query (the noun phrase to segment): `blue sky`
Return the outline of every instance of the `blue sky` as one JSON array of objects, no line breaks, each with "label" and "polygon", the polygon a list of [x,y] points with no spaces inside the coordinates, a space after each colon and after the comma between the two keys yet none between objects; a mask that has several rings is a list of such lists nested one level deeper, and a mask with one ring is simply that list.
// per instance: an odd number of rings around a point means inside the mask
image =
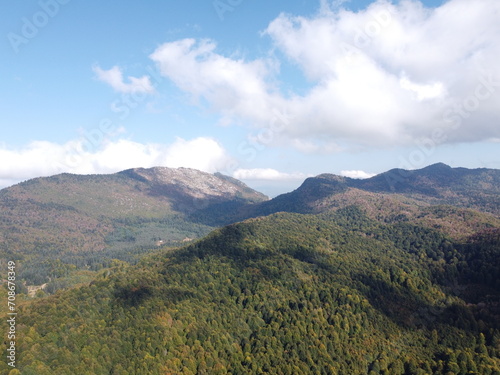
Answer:
[{"label": "blue sky", "polygon": [[500,54],[500,4],[497,0],[403,1],[277,1],[245,0],[139,1],[51,0],[27,1],[5,0],[0,7],[0,128],[0,188],[34,177],[62,173],[110,173],[133,167],[182,166],[229,174],[271,195],[288,191],[299,185],[305,177],[327,172],[363,178],[396,167],[415,169],[440,161],[453,166],[500,168],[499,148],[500,76],[498,61]]}]

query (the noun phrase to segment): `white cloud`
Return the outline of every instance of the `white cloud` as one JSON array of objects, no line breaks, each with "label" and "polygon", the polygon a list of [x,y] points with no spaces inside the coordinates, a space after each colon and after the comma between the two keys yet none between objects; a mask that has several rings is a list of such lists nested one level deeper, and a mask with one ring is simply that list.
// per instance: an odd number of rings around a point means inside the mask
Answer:
[{"label": "white cloud", "polygon": [[369,178],[375,176],[375,174],[364,172],[366,171],[358,170],[344,170],[340,172],[340,174],[341,176],[353,178],[358,179],[364,179]]},{"label": "white cloud", "polygon": [[500,111],[500,70],[497,62],[500,55],[500,2],[496,0],[451,0],[436,8],[427,8],[418,1],[402,1],[395,4],[385,0],[378,0],[359,12],[342,9],[341,2],[322,1],[320,11],[312,17],[296,17],[283,13],[269,24],[264,34],[272,40],[273,47],[301,70],[312,86],[306,93],[280,93],[275,84],[281,78],[278,67],[283,63],[277,56],[273,62],[266,57],[252,60],[223,56],[216,52],[215,41],[186,39],[161,45],[150,57],[159,65],[162,74],[193,98],[207,102],[212,109],[220,113],[222,122],[245,122],[261,128],[268,127],[275,108],[286,111],[292,118],[274,138],[273,142],[298,146],[299,150],[323,152],[325,144],[334,152],[339,144],[355,147],[382,147],[413,144],[415,138],[429,137],[437,127],[447,135],[441,139],[446,142],[472,142],[500,137],[500,128],[496,126]]},{"label": "white cloud", "polygon": [[5,161],[0,164],[0,180],[7,182],[16,182],[31,177],[43,175],[50,175],[55,169],[54,161],[64,159],[65,150],[65,146],[55,144],[50,142],[40,141],[35,141],[23,148],[17,150],[8,148],[4,145],[0,150],[0,160]]},{"label": "white cloud", "polygon": [[224,170],[230,161],[230,159],[225,150],[218,142],[211,138],[200,137],[189,141],[178,138],[174,144],[170,145],[163,156],[162,164],[171,167],[188,167],[212,173],[220,170]]},{"label": "white cloud", "polygon": [[331,140],[320,140],[312,139],[314,140],[296,138],[289,143],[296,149],[301,152],[305,154],[325,154],[323,155],[339,152],[342,150],[342,147],[338,145],[338,144]]},{"label": "white cloud", "polygon": [[131,76],[127,77],[128,83],[124,81],[123,73],[120,67],[115,66],[108,70],[103,70],[97,65],[93,66],[93,70],[96,75],[96,78],[105,83],[109,84],[115,91],[123,93],[154,93],[155,91],[149,76],[143,76],[139,78],[133,77]]},{"label": "white cloud", "polygon": [[214,41],[206,40],[183,39],[178,41],[164,44],[158,48],[150,57],[159,67],[161,74],[173,81],[179,88],[191,95],[194,101],[207,100],[213,108],[222,114],[222,122],[227,123],[242,117],[269,121],[269,114],[276,105],[276,97],[273,98],[271,85],[267,83],[266,78],[273,68],[271,60],[260,59],[248,62],[242,59],[231,59],[215,53],[216,45]]},{"label": "white cloud", "polygon": [[431,84],[418,84],[411,82],[408,78],[404,77],[400,79],[400,84],[402,88],[411,91],[415,93],[418,101],[438,98],[443,96],[444,92],[444,87],[442,83],[438,82]]},{"label": "white cloud", "polygon": [[144,167],[165,166],[174,168],[179,167],[189,167],[212,173],[225,168],[231,160],[222,146],[213,138],[200,137],[190,140],[179,138],[173,143],[168,145],[148,143],[144,144],[124,139],[119,139],[115,141],[105,141],[97,147],[92,147],[85,139],[73,140],[63,144],[59,144],[41,141],[33,142],[21,149],[15,150],[4,147],[0,149],[0,159],[9,161],[0,165],[0,187],[4,187],[23,180],[41,176],[47,176],[65,172],[79,174],[112,173],[135,167]]},{"label": "white cloud", "polygon": [[280,181],[287,180],[302,180],[307,177],[307,176],[302,173],[287,173],[281,172],[275,169],[269,168],[240,169],[233,171],[233,177],[237,179],[246,180],[276,180]]}]

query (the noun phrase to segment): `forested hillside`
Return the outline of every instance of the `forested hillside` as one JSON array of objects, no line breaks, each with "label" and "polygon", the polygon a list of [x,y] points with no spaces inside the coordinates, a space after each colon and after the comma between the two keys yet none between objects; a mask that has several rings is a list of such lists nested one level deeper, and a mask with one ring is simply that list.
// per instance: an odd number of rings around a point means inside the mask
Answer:
[{"label": "forested hillside", "polygon": [[46,178],[33,179],[0,191],[0,261],[19,260],[19,276],[31,284],[41,284],[55,278],[70,274],[76,269],[97,270],[109,265],[113,258],[135,263],[139,256],[160,245],[178,246],[183,242],[201,237],[220,225],[223,216],[246,204],[266,200],[265,196],[249,188],[239,181],[220,175],[214,175],[190,169],[153,168],[149,169],[137,168],[110,175],[78,175],[64,174]]},{"label": "forested hillside", "polygon": [[244,212],[242,217],[264,215],[281,211],[304,213],[318,213],[331,209],[353,204],[363,204],[379,211],[381,215],[393,214],[398,211],[414,211],[415,208],[433,206],[452,206],[490,214],[498,218],[500,214],[500,170],[490,169],[477,169],[453,168],[441,163],[418,170],[394,169],[367,179],[355,179],[329,174],[323,174],[306,179],[300,187],[292,192],[281,195],[269,201],[265,201],[250,207],[243,207]]},{"label": "forested hillside", "polygon": [[[1,191],[0,235],[4,260],[17,260],[16,368],[24,375],[111,374],[400,374],[500,374],[500,235],[498,171],[453,169],[440,164],[412,172],[391,188],[382,187],[387,175],[361,181],[327,174],[308,179],[297,190],[270,200],[233,178],[191,170],[135,169],[108,176],[84,176],[64,175],[32,180]],[[24,282],[39,284],[49,281],[44,290],[26,289]],[[2,360],[0,374],[9,374],[11,368]],[[7,301],[7,289],[0,289],[0,296]],[[2,318],[1,329],[7,332],[8,322]],[[0,314],[6,315],[7,304],[0,306]],[[0,348],[6,352],[6,340]]]},{"label": "forested hillside", "polygon": [[[438,231],[407,222],[384,223],[371,219],[360,207],[350,206],[332,212],[316,215],[280,213],[231,225],[215,231],[202,240],[181,249],[146,258],[137,266],[119,265],[103,273],[89,285],[67,291],[27,304],[19,311],[22,321],[18,328],[18,367],[23,375],[84,374],[358,374],[500,374],[500,252],[498,227],[484,231],[459,243],[451,240]],[[3,363],[2,373],[8,373],[8,367]]]},{"label": "forested hillside", "polygon": [[361,180],[328,174],[324,174],[306,179],[298,189],[267,201],[241,207],[232,221],[254,217],[263,216],[282,211],[307,214],[318,214],[331,212],[345,207],[354,206],[361,208],[370,218],[384,223],[411,222],[427,228],[435,229],[457,240],[462,240],[484,229],[500,227],[500,171],[488,169],[476,169],[452,168],[443,164],[437,164],[418,170],[411,171],[403,170],[392,170],[368,179]]},{"label": "forested hillside", "polygon": [[75,272],[95,271],[109,266],[116,259],[134,263],[144,254],[160,246],[177,246],[203,236],[218,227],[253,217],[263,216],[282,211],[310,214],[328,212],[352,205],[361,207],[370,218],[384,222],[411,221],[425,227],[437,229],[456,239],[463,239],[481,230],[500,226],[498,201],[500,178],[498,170],[451,168],[441,163],[414,171],[393,170],[366,180],[356,180],[329,174],[324,174],[305,180],[300,188],[271,200],[237,180],[220,174],[214,175],[190,169],[153,168],[149,169],[137,168],[110,175],[95,175],[83,176],[66,174],[30,180],[0,191],[0,261],[19,260],[19,277],[29,285],[40,285],[51,281],[51,290],[69,283],[61,279],[71,277]]}]

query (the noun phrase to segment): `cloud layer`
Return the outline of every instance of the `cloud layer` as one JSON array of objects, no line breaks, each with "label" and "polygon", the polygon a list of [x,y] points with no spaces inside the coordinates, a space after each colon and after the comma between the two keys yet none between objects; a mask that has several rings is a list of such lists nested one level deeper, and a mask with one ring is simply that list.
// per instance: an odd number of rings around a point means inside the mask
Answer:
[{"label": "cloud layer", "polygon": [[47,176],[65,172],[79,174],[112,173],[134,167],[144,167],[165,166],[174,168],[179,167],[189,167],[212,173],[223,169],[231,160],[222,146],[212,138],[201,137],[190,140],[178,139],[170,145],[154,144],[144,144],[124,139],[119,139],[115,141],[105,141],[97,147],[93,147],[84,139],[73,140],[64,144],[58,144],[50,142],[32,142],[25,148],[16,150],[4,148],[0,149],[0,160],[8,160],[9,162],[0,164],[0,188],[37,176]]},{"label": "cloud layer", "polygon": [[369,178],[375,176],[375,174],[366,172],[361,170],[344,170],[340,172],[340,175],[343,176],[358,179],[364,179]]},{"label": "cloud layer", "polygon": [[242,59],[232,59],[216,53],[216,42],[209,40],[202,40],[198,41],[189,38],[164,44],[158,48],[150,57],[157,64],[162,75],[170,79],[182,90],[190,94],[194,102],[208,101],[213,109],[221,113],[223,123],[228,123],[243,118],[256,120],[263,122],[269,121],[269,113],[278,102],[279,97],[272,94],[272,86],[267,81],[272,69],[272,61],[261,59],[247,62]]},{"label": "cloud layer", "polygon": [[[381,0],[373,3],[366,9],[356,12],[329,6],[324,0],[318,14],[308,18],[282,14],[269,24],[263,35],[271,39],[277,57],[271,59],[267,56],[250,60],[219,55],[215,41],[187,39],[163,44],[150,57],[158,66],[162,74],[191,96],[194,102],[206,104],[220,113],[222,123],[245,123],[262,128],[268,127],[276,110],[287,111],[293,120],[283,126],[274,141],[302,147],[306,145],[309,150],[338,150],[347,147],[382,147],[412,144],[415,139],[431,138],[438,143],[473,142],[500,137],[500,128],[496,125],[500,112],[500,74],[497,59],[500,54],[500,3],[496,0],[451,0],[436,8],[427,8],[417,1],[404,0],[396,4]],[[292,93],[282,94],[279,89],[279,66],[284,63],[292,63],[298,67],[311,85],[305,94]],[[440,138],[436,140],[432,135],[436,128],[441,129]]]},{"label": "cloud layer", "polygon": [[263,168],[243,169],[241,168],[234,171],[233,176],[234,178],[242,180],[259,180],[264,181],[268,180],[275,181],[285,181],[302,180],[308,177],[302,173],[287,173],[281,172],[275,169],[269,168]]}]

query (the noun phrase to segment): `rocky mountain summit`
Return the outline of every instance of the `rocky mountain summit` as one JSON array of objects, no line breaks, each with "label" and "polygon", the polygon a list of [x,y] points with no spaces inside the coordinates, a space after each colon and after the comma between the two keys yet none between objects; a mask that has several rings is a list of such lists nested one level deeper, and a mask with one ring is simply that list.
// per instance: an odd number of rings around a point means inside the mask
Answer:
[{"label": "rocky mountain summit", "polygon": [[136,179],[145,183],[150,187],[150,193],[154,195],[167,195],[170,193],[187,196],[198,199],[235,198],[240,198],[252,202],[267,200],[266,196],[250,188],[244,184],[242,182],[219,173],[213,174],[189,168],[177,168],[155,167],[153,168],[136,168],[120,172],[121,175]]}]

